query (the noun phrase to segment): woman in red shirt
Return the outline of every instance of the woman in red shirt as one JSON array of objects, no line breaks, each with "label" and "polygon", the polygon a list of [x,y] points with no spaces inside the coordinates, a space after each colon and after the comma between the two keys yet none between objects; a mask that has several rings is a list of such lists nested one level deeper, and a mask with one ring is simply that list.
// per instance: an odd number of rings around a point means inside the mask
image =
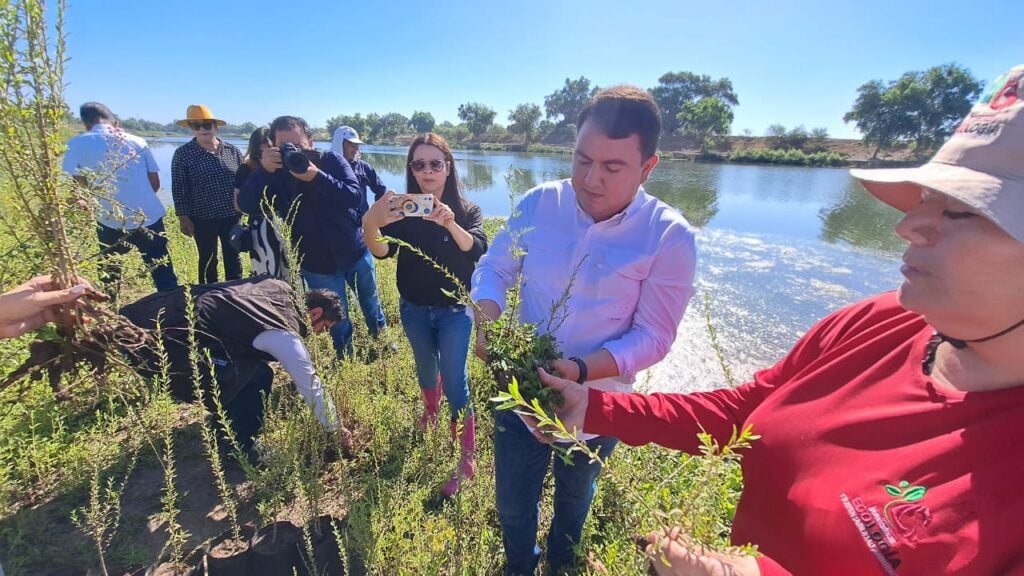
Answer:
[{"label": "woman in red shirt", "polygon": [[1024,499],[1018,495],[1024,475],[1024,448],[1015,440],[1024,430],[1024,105],[1015,95],[1024,92],[1024,65],[1001,77],[928,164],[914,169],[852,171],[872,194],[905,213],[895,232],[907,242],[901,287],[839,311],[816,324],[776,366],[756,373],[752,381],[735,389],[693,394],[623,394],[601,392],[541,373],[547,384],[562,390],[566,400],[560,416],[570,429],[615,436],[632,446],[652,442],[695,453],[701,426],[723,443],[735,427],[751,425],[761,437],[743,459],[744,490],[733,521],[733,542],[757,544],[762,557],[734,557],[687,549],[675,530],[668,539],[651,534],[649,550],[660,546],[670,563],[652,562],[656,573],[696,575],[863,574],[1024,574]]}]

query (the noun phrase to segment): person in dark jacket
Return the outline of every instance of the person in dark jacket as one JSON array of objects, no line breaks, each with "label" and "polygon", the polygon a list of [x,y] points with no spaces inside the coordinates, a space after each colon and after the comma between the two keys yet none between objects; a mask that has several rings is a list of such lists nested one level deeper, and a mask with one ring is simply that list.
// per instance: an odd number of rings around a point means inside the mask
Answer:
[{"label": "person in dark jacket", "polygon": [[[364,312],[370,334],[375,337],[384,326],[372,265],[372,257],[366,249],[361,228],[361,205],[359,184],[350,164],[337,153],[316,151],[313,146],[311,130],[305,120],[291,116],[280,116],[269,126],[274,145],[262,152],[260,163],[239,190],[238,205],[246,214],[255,215],[260,213],[262,201],[265,197],[280,217],[291,223],[291,242],[298,253],[301,275],[309,288],[331,290],[339,296],[347,315],[330,330],[338,357],[351,355],[352,326],[347,311],[346,284],[357,286],[357,292],[374,295]],[[308,161],[308,165],[287,167],[281,152],[288,144],[297,148]]]}]

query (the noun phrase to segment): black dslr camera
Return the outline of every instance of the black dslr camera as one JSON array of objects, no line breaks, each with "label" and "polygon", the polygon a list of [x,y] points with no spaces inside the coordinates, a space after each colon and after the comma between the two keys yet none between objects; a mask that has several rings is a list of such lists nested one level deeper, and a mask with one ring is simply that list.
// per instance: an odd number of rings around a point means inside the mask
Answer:
[{"label": "black dslr camera", "polygon": [[300,174],[305,173],[308,169],[310,164],[310,160],[306,152],[295,145],[291,143],[285,143],[280,146],[280,152],[283,165],[291,172]]}]

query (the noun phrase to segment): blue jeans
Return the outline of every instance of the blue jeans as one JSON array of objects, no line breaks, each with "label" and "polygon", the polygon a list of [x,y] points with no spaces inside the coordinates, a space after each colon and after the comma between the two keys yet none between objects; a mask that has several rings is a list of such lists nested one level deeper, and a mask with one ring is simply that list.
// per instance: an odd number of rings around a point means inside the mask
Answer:
[{"label": "blue jeans", "polygon": [[[241,383],[241,388],[224,406],[225,411],[237,439],[243,451],[247,451],[251,449],[262,425],[264,408],[263,403],[263,397],[270,394],[273,380],[274,373],[266,362],[260,362],[247,382]],[[224,382],[218,377],[218,386],[229,386],[234,383]]]},{"label": "blue jeans", "polygon": [[[494,445],[497,507],[502,528],[506,560],[505,575],[534,575],[540,551],[536,544],[539,505],[544,479],[551,464],[552,447],[537,441],[519,417],[510,411],[495,411]],[[588,458],[579,451],[572,454],[573,465],[568,465],[556,456],[552,467],[555,483],[553,520],[547,540],[547,556],[550,569],[554,574],[572,566],[575,560],[574,547],[580,541],[583,527],[596,491],[596,479],[601,470],[601,465],[588,463]],[[618,442],[617,438],[603,436],[587,441],[588,446],[604,459],[610,455]]]},{"label": "blue jeans", "polygon": [[436,387],[439,370],[445,396],[450,405],[453,419],[468,406],[469,394],[467,369],[466,364],[473,323],[464,305],[438,307],[417,305],[401,299],[400,314],[402,323],[414,355],[420,389],[431,389]]},{"label": "blue jeans", "polygon": [[339,358],[352,354],[352,342],[353,327],[351,322],[347,297],[346,285],[354,290],[371,336],[376,337],[387,324],[378,297],[373,257],[367,250],[364,255],[347,269],[333,274],[320,274],[302,270],[301,274],[309,289],[327,289],[339,295],[346,316],[331,328],[331,334],[336,352]]},{"label": "blue jeans", "polygon": [[143,260],[150,269],[150,273],[157,291],[169,291],[178,288],[178,280],[168,253],[168,244],[162,217],[149,226],[128,230],[111,228],[97,223],[97,236],[101,247],[100,276],[102,284],[111,296],[116,296],[121,278],[121,264],[106,257],[111,254],[126,254],[133,245],[141,253]]}]

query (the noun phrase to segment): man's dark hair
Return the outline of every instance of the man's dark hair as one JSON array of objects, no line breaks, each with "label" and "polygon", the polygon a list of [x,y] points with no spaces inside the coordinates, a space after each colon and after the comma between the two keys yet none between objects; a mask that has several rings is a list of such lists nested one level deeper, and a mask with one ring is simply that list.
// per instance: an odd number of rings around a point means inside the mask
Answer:
[{"label": "man's dark hair", "polygon": [[101,103],[97,102],[88,102],[81,105],[80,110],[80,117],[84,125],[91,127],[103,121],[109,123],[113,123],[117,118],[108,107]]},{"label": "man's dark hair", "polygon": [[635,133],[639,136],[643,162],[656,154],[661,131],[661,121],[660,112],[654,99],[646,90],[630,85],[619,85],[602,90],[595,95],[578,116],[577,129],[581,129],[586,121],[591,121],[606,135],[612,139],[624,139]]},{"label": "man's dark hair", "polygon": [[276,135],[277,131],[286,131],[298,128],[302,131],[312,145],[312,132],[308,123],[302,117],[288,116],[279,116],[273,120],[269,127],[271,141],[276,144]]},{"label": "man's dark hair", "polygon": [[339,322],[344,319],[345,315],[340,298],[335,292],[324,289],[314,289],[306,292],[305,299],[307,310],[320,307],[323,311],[322,318],[327,321],[333,323]]}]

